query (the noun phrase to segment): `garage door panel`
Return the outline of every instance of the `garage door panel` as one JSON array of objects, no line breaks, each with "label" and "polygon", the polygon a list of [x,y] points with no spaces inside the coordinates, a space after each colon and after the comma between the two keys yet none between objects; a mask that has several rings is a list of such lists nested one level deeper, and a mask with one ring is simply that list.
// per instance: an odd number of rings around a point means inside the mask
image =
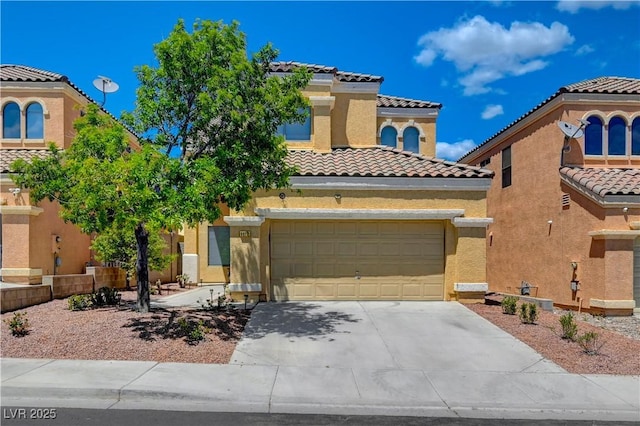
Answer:
[{"label": "garage door panel", "polygon": [[286,226],[274,220],[271,230],[271,277],[276,297],[284,294],[284,298],[304,300],[314,299],[323,300],[442,300],[444,295],[443,285],[444,255],[443,245],[444,233],[442,223],[386,221],[288,221]]},{"label": "garage door panel", "polygon": [[314,256],[313,243],[310,241],[297,241],[293,243],[293,250],[291,254],[292,255],[297,257],[302,256]]}]

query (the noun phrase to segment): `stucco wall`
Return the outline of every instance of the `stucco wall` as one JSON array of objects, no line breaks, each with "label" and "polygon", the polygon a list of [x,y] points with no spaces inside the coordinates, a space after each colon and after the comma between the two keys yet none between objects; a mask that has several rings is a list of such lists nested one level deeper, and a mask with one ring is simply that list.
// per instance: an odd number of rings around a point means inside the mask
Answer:
[{"label": "stucco wall", "polygon": [[377,98],[377,94],[335,93],[335,105],[332,114],[332,120],[331,139],[333,147],[342,147],[346,146],[357,147],[376,146],[376,115],[377,111],[376,106]]},{"label": "stucco wall", "polygon": [[[590,298],[605,299],[631,299],[632,268],[630,261],[632,256],[630,244],[594,240],[588,232],[603,229],[630,230],[629,223],[640,218],[640,209],[631,209],[624,215],[621,208],[606,209],[561,183],[559,172],[563,136],[556,124],[559,119],[573,123],[584,116],[584,110],[593,110],[586,107],[581,110],[571,111],[556,109],[505,140],[503,144],[493,149],[491,163],[486,167],[495,171],[496,175],[487,196],[488,216],[494,218],[494,223],[488,227],[487,250],[487,276],[491,291],[517,292],[522,280],[539,287],[536,292],[539,297],[549,298],[558,304],[588,308]],[[511,143],[512,185],[502,189],[500,151]],[[565,163],[580,163],[583,140],[572,141],[572,150],[566,157]],[[581,283],[579,292],[571,292],[570,281],[577,278]],[[562,196],[565,192],[572,198],[568,207],[562,207]],[[624,245],[625,249],[605,250],[606,246],[620,245]],[[575,272],[570,265],[576,261],[578,266]],[[624,290],[620,283],[629,283]]]}]

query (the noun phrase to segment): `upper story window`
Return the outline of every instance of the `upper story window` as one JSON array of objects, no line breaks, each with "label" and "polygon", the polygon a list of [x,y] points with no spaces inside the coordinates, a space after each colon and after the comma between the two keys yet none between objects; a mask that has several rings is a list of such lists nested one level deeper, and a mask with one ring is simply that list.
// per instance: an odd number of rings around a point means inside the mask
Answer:
[{"label": "upper story window", "polygon": [[411,126],[404,129],[403,135],[403,150],[412,152],[419,153],[419,130],[415,127]]},{"label": "upper story window", "polygon": [[280,126],[278,126],[277,133],[284,136],[287,141],[311,141],[311,114],[310,108],[307,108],[307,117],[303,123],[286,123]]},{"label": "upper story window", "polygon": [[395,148],[397,147],[397,130],[392,126],[385,126],[381,132],[381,145],[390,147]]},{"label": "upper story window", "polygon": [[26,139],[43,139],[43,109],[41,105],[37,103],[32,103],[27,107],[26,112]]},{"label": "upper story window", "polygon": [[633,120],[632,125],[631,155],[640,155],[640,117],[638,117]]},{"label": "upper story window", "polygon": [[599,117],[595,116],[591,116],[586,120],[590,123],[585,127],[585,155],[603,155],[603,125],[602,121]]},{"label": "upper story window", "polygon": [[4,107],[2,112],[3,114],[3,132],[2,137],[4,138],[17,139],[21,139],[20,109],[17,103],[13,102],[8,102]]},{"label": "upper story window", "polygon": [[610,119],[608,127],[608,149],[607,151],[609,155],[626,155],[626,122],[622,117],[616,116]]},{"label": "upper story window", "polygon": [[502,188],[506,187],[511,186],[512,180],[511,151],[511,147],[508,147],[502,150]]}]

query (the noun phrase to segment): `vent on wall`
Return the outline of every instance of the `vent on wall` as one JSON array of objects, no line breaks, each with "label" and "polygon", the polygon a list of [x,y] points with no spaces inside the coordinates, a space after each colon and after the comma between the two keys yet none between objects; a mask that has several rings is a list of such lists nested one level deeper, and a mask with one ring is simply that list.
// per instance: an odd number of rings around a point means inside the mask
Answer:
[{"label": "vent on wall", "polygon": [[570,194],[566,193],[562,195],[561,202],[563,208],[568,208],[570,205]]}]

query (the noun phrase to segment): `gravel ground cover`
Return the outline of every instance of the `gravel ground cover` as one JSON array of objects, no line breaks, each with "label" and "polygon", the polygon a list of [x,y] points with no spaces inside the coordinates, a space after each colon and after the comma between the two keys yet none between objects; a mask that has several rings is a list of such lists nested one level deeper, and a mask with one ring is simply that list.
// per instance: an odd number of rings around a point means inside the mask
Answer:
[{"label": "gravel ground cover", "polygon": [[597,333],[603,345],[597,354],[593,355],[586,354],[578,343],[561,339],[561,326],[559,320],[565,311],[557,310],[553,312],[541,311],[538,319],[535,324],[522,324],[518,315],[503,314],[501,306],[495,305],[474,304],[467,307],[528,345],[548,359],[561,366],[570,373],[587,374],[640,375],[640,320],[637,316],[605,318],[584,314],[574,313],[579,335],[591,331]]},{"label": "gravel ground cover", "polygon": [[[8,326],[4,321],[14,316],[11,312],[2,314],[0,357],[108,360],[139,360],[163,362],[214,363],[228,363],[250,314],[240,310],[225,312],[204,311],[189,308],[171,309],[154,309],[143,315],[135,311],[136,291],[123,291],[121,305],[80,311],[69,311],[66,298],[18,310],[27,314],[31,329],[27,336],[18,338],[12,336]],[[203,340],[196,344],[190,343],[184,328],[180,324],[185,322],[192,328],[201,321],[203,326],[208,329]],[[152,295],[153,300],[184,289],[163,292],[163,296]]]},{"label": "gravel ground cover", "polygon": [[[215,312],[189,308],[155,309],[145,315],[135,312],[136,291],[123,291],[121,305],[82,311],[69,311],[66,298],[19,310],[27,314],[31,330],[27,336],[19,338],[12,336],[5,321],[12,317],[13,313],[2,313],[0,357],[72,359],[139,360],[162,362],[228,363],[251,313],[240,310]],[[523,325],[518,316],[503,314],[500,306],[477,304],[467,307],[525,343],[571,373],[596,374],[640,375],[640,317],[599,317],[586,314],[575,314],[579,334],[594,330],[604,344],[597,355],[587,355],[577,343],[561,339],[559,317],[566,312],[558,310],[551,312],[542,311],[535,325]],[[207,329],[204,340],[192,345],[180,323],[192,325],[200,323]],[[152,295],[152,300],[186,290],[173,286],[171,291],[163,291],[163,295]]]}]

